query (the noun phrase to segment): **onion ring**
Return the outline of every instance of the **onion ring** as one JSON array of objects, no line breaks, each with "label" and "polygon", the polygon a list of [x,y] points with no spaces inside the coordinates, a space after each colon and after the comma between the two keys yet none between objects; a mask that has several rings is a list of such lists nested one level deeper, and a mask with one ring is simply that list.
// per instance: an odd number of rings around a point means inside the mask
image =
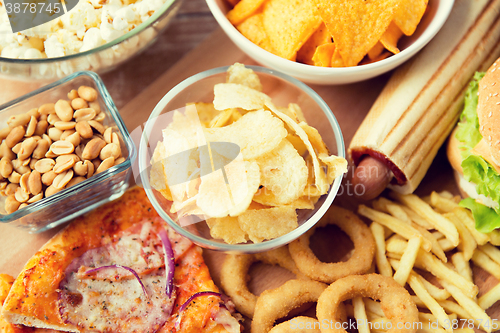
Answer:
[{"label": "onion ring", "polygon": [[313,318],[303,316],[299,316],[289,320],[281,323],[273,327],[268,333],[320,333],[320,322]]},{"label": "onion ring", "polygon": [[251,326],[251,333],[267,333],[272,329],[274,324],[277,319],[284,317],[292,310],[308,302],[317,302],[319,297],[327,287],[325,283],[309,280],[289,280],[279,287],[275,289],[263,291],[256,302],[254,317]]},{"label": "onion ring", "polygon": [[295,274],[298,279],[307,279],[298,269],[290,255],[287,245],[273,250],[262,253],[252,254],[235,255],[227,254],[221,270],[221,284],[225,292],[231,299],[235,305],[236,309],[242,314],[249,318],[253,317],[255,305],[257,301],[257,296],[250,292],[247,286],[248,277],[248,271],[251,265],[255,262],[261,262],[273,265],[278,265],[286,269]]},{"label": "onion ring", "polygon": [[[293,242],[289,244],[289,251],[299,270],[308,277],[314,280],[329,283],[346,276],[358,274],[363,274],[369,271],[372,265],[375,253],[375,241],[371,232],[367,226],[355,213],[337,206],[331,206],[325,218],[321,219],[317,224],[306,233]],[[318,227],[323,227],[329,224],[335,224],[350,237],[354,245],[354,250],[349,260],[345,262],[329,263],[322,262],[318,259],[309,246],[310,238]]]},{"label": "onion ring", "polygon": [[[333,283],[320,295],[317,305],[317,317],[320,322],[328,322],[329,324],[321,328],[321,333],[346,333],[342,326],[337,324],[336,314],[338,311],[338,306],[344,301],[358,296],[371,298],[380,301],[382,309],[385,315],[391,322],[393,326],[385,333],[416,333],[419,320],[417,307],[406,289],[398,284],[393,278],[384,276],[377,274],[368,274],[366,275],[353,275],[342,278]],[[410,328],[406,327],[405,323],[410,323]]]}]

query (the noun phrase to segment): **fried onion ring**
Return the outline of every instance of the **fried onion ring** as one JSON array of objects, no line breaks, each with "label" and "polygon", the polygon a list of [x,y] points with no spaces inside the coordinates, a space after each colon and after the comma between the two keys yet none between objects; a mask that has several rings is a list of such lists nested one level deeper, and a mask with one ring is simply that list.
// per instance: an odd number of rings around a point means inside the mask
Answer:
[{"label": "fried onion ring", "polygon": [[255,305],[257,300],[257,296],[250,292],[247,286],[248,277],[248,271],[252,263],[259,261],[271,265],[278,265],[286,269],[295,274],[298,279],[308,279],[298,269],[294,261],[291,257],[287,245],[267,252],[254,254],[235,255],[227,254],[221,270],[221,284],[225,292],[231,299],[235,305],[236,309],[242,314],[250,318],[253,317]]},{"label": "fried onion ring", "polygon": [[268,333],[320,333],[320,322],[313,318],[303,316],[299,316],[290,320],[283,322],[278,325],[274,326]]},{"label": "fried onion ring", "polygon": [[368,274],[366,275],[354,275],[345,277],[338,280],[333,283],[320,295],[317,305],[317,317],[320,322],[328,322],[329,324],[321,328],[321,333],[346,333],[341,324],[339,325],[336,317],[339,307],[343,301],[359,296],[364,297],[368,297],[380,301],[382,309],[385,315],[392,323],[392,327],[385,333],[416,333],[419,321],[417,308],[408,291],[397,283],[393,278],[384,276],[377,274]]},{"label": "fried onion ring", "polygon": [[[369,228],[359,218],[355,213],[337,206],[331,206],[325,217],[306,233],[293,242],[289,244],[289,251],[299,270],[311,279],[327,283],[331,283],[343,277],[351,275],[367,273],[371,268],[375,252],[375,242],[372,234]],[[350,237],[354,245],[354,250],[349,260],[344,262],[330,263],[321,262],[313,252],[309,246],[310,238],[318,227],[323,227],[329,224],[335,224]]]},{"label": "fried onion ring", "polygon": [[308,280],[289,280],[279,287],[275,289],[265,291],[258,297],[255,309],[254,317],[251,326],[251,333],[267,333],[272,329],[274,324],[277,319],[284,317],[292,310],[308,302],[317,302],[319,297],[328,286],[324,283]]}]

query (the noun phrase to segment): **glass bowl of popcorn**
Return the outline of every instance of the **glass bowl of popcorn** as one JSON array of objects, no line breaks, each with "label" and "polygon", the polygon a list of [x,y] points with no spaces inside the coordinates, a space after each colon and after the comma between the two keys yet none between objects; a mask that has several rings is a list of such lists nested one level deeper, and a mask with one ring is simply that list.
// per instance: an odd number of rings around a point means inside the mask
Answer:
[{"label": "glass bowl of popcorn", "polygon": [[[101,74],[114,68],[140,52],[154,42],[156,38],[167,26],[178,10],[182,0],[82,0],[67,13],[41,25],[14,33],[8,20],[9,6],[0,6],[0,76],[24,80],[41,80],[52,81],[82,70],[90,70]],[[20,10],[24,9],[21,3]]]}]

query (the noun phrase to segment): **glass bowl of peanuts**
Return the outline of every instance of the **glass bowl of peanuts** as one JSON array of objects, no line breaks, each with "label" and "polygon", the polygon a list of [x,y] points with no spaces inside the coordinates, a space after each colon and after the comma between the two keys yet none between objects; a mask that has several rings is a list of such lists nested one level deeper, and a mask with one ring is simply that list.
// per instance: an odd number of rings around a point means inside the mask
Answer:
[{"label": "glass bowl of peanuts", "polygon": [[41,232],[57,226],[102,204],[121,196],[128,186],[132,163],[136,155],[136,149],[114,103],[98,75],[92,72],[78,72],[10,102],[0,106],[0,222],[14,225],[32,232]]}]

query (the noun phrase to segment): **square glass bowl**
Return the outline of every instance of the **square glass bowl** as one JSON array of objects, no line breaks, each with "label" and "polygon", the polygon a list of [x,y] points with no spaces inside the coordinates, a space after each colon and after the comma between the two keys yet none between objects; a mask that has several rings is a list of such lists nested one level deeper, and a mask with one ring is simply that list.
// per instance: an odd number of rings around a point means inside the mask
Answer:
[{"label": "square glass bowl", "polygon": [[136,149],[112,99],[98,75],[92,72],[78,72],[23,96],[10,102],[0,106],[0,128],[7,127],[7,121],[11,116],[24,113],[45,103],[54,103],[59,99],[68,99],[67,95],[69,91],[83,85],[93,87],[98,93],[98,101],[102,111],[106,115],[103,125],[113,128],[113,132],[118,134],[121,144],[122,155],[125,161],[108,169],[81,182],[9,214],[5,210],[5,196],[0,196],[0,223],[6,223],[26,230],[33,233],[47,230],[70,220],[122,195],[128,187],[128,181],[131,174],[131,166],[136,156]]},{"label": "square glass bowl", "polygon": [[[327,211],[336,196],[342,180],[340,175],[330,187],[329,192],[321,197],[315,205],[314,210],[298,210],[298,227],[290,232],[280,237],[258,243],[228,244],[219,239],[212,238],[206,222],[202,221],[185,226],[179,224],[176,217],[170,213],[170,203],[158,191],[153,189],[150,183],[151,158],[158,142],[163,140],[161,131],[169,124],[164,122],[169,112],[185,107],[186,103],[201,102],[212,102],[214,97],[214,84],[226,82],[226,74],[228,67],[220,67],[196,74],[180,83],[167,93],[154,109],[146,123],[140,144],[138,161],[141,180],[149,199],[158,213],[172,228],[198,245],[205,248],[235,253],[254,253],[266,251],[289,243],[299,237],[317,223]],[[340,127],[333,113],[321,97],[312,89],[298,80],[277,71],[257,66],[246,66],[254,71],[259,77],[263,86],[263,92],[270,96],[275,106],[285,106],[289,103],[296,103],[300,106],[309,125],[314,126],[318,130],[331,153],[345,158],[345,151],[344,142]]]}]

